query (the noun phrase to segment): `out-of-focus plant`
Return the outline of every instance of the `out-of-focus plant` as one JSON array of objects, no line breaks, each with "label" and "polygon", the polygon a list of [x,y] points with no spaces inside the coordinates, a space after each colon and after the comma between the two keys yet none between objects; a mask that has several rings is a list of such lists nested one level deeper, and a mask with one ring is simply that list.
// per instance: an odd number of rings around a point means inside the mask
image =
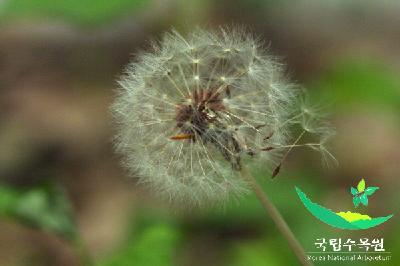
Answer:
[{"label": "out-of-focus plant", "polygon": [[78,256],[81,261],[82,265],[92,265],[92,260],[84,244],[81,239],[73,216],[71,207],[63,189],[55,184],[47,183],[27,189],[21,190],[5,185],[0,185],[0,216],[13,220],[26,226],[58,235],[62,239],[69,243],[75,250]]},{"label": "out-of-focus plant", "polygon": [[55,233],[63,238],[70,240],[74,239],[76,236],[76,226],[73,220],[69,204],[62,189],[53,185],[47,184],[46,185],[35,187],[25,191],[21,191],[5,186],[0,186],[0,214],[6,217],[18,220],[20,222],[28,226],[38,228],[50,232]]},{"label": "out-of-focus plant", "polygon": [[334,103],[335,111],[340,111],[344,109],[364,107],[371,108],[378,108],[385,111],[399,110],[400,106],[400,80],[397,74],[389,67],[381,63],[377,60],[360,58],[341,58],[332,63],[330,66],[319,78],[312,81],[310,86],[316,89],[311,91],[313,97],[320,99],[329,99],[330,102]]},{"label": "out-of-focus plant", "polygon": [[155,265],[160,266],[166,266],[175,265],[174,261],[175,253],[181,242],[182,233],[173,224],[165,223],[156,223],[148,226],[136,234],[133,240],[126,244],[115,254],[100,264],[102,266],[117,266],[121,265],[144,266],[151,266]]},{"label": "out-of-focus plant", "polygon": [[0,20],[20,18],[43,19],[49,18],[64,19],[73,23],[84,25],[93,25],[105,22],[122,15],[142,8],[152,1],[150,0],[116,0],[112,1],[94,0],[60,0],[56,1],[48,0],[38,0],[34,1],[26,0],[12,0],[1,3]]}]

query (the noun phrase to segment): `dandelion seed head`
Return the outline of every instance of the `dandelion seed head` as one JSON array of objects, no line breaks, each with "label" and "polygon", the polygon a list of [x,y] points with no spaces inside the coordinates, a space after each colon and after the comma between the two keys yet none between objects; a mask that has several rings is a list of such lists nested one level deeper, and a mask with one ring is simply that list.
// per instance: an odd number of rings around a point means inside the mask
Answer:
[{"label": "dandelion seed head", "polygon": [[123,155],[124,163],[131,174],[139,176],[140,183],[146,184],[158,194],[189,206],[223,202],[232,197],[237,197],[247,191],[247,185],[238,174],[243,164],[250,163],[273,166],[282,156],[284,150],[279,148],[289,145],[293,137],[290,128],[296,124],[301,125],[306,131],[323,137],[329,130],[310,109],[298,104],[300,91],[285,79],[281,64],[274,60],[263,48],[262,43],[244,30],[222,28],[217,31],[206,31],[198,28],[185,38],[174,30],[165,34],[161,41],[152,44],[151,52],[139,54],[136,60],[128,65],[124,74],[119,81],[119,94],[112,108],[118,125],[118,134],[115,141],[117,151]]}]

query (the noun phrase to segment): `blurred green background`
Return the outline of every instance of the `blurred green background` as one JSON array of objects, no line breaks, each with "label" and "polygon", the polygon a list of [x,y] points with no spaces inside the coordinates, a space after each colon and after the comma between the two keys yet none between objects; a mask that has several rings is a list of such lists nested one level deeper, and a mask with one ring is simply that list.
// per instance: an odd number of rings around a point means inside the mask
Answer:
[{"label": "blurred green background", "polygon": [[[96,265],[168,266],[173,265],[233,265],[237,266],[260,265],[297,265],[295,258],[271,221],[252,194],[237,202],[232,202],[223,209],[179,211],[174,209],[135,185],[135,178],[127,177],[112,150],[111,140],[114,132],[108,107],[114,97],[115,79],[136,51],[148,48],[149,41],[173,27],[184,33],[197,25],[211,27],[229,24],[245,25],[262,38],[271,51],[287,63],[287,76],[308,89],[314,102],[325,106],[337,131],[330,147],[340,163],[336,168],[323,168],[318,155],[308,151],[296,151],[292,153],[281,174],[273,181],[262,170],[256,173],[262,185],[280,210],[307,251],[316,251],[314,244],[316,238],[384,238],[386,251],[392,251],[392,260],[373,265],[400,265],[400,225],[398,221],[400,177],[400,51],[400,3],[396,1],[344,1],[202,0],[111,0],[0,0],[0,266],[31,265],[80,265],[79,256],[83,261],[88,251],[93,257]],[[374,216],[382,216],[392,213],[396,216],[383,225],[366,231],[343,231],[323,224],[311,216],[300,203],[293,187],[298,186],[316,201],[337,211],[353,209],[349,188],[364,177],[368,185],[381,187],[366,208],[358,210]],[[354,263],[338,262],[329,265],[354,265]]]}]

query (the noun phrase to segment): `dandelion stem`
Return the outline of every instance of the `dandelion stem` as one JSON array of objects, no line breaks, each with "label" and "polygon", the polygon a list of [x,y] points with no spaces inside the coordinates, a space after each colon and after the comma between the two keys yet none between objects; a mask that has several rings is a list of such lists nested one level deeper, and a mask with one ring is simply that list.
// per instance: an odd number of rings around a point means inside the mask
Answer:
[{"label": "dandelion stem", "polygon": [[241,175],[249,184],[255,193],[261,203],[276,225],[281,234],[285,237],[289,245],[297,257],[300,263],[305,266],[312,266],[313,264],[308,260],[304,251],[298,240],[296,238],[288,225],[280,213],[275,206],[270,200],[266,194],[256,180],[246,168],[242,164]]}]

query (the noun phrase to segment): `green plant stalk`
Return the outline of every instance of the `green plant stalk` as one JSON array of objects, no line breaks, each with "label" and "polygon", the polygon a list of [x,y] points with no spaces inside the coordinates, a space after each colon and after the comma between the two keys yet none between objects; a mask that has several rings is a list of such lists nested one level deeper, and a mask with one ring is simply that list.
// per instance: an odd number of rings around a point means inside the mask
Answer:
[{"label": "green plant stalk", "polygon": [[295,236],[288,225],[285,221],[280,213],[275,206],[270,200],[257,181],[243,165],[241,171],[241,175],[245,181],[246,180],[251,187],[261,203],[276,225],[281,234],[285,237],[289,245],[297,257],[300,263],[305,266],[310,266],[314,265],[307,259],[306,253]]}]

